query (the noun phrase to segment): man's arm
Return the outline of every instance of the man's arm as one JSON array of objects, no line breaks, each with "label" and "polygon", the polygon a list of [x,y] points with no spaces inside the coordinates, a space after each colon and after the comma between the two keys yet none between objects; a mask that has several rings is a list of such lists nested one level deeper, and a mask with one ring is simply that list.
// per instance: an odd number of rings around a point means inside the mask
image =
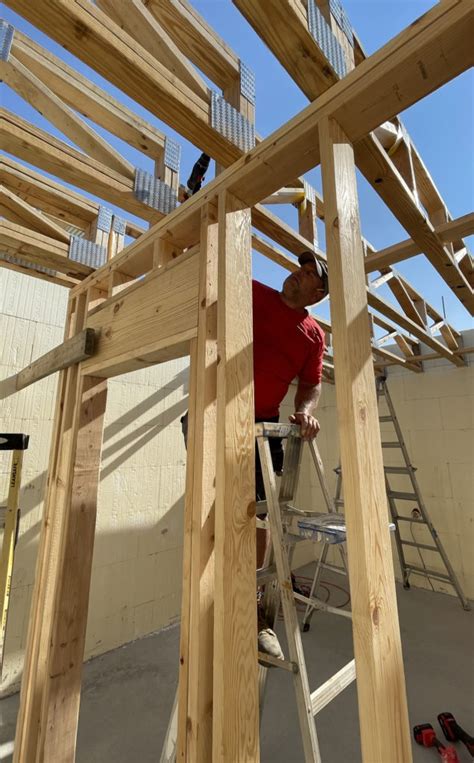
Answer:
[{"label": "man's arm", "polygon": [[301,424],[301,435],[306,439],[312,439],[318,434],[320,427],[318,420],[312,415],[312,411],[316,409],[321,393],[321,382],[316,385],[308,384],[298,380],[298,385],[295,397],[295,413],[289,417],[291,423]]}]

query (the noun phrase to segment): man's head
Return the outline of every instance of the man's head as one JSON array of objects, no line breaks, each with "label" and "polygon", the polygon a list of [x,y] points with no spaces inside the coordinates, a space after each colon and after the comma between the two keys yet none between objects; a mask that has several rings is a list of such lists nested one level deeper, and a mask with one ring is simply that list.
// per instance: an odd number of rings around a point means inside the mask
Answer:
[{"label": "man's head", "polygon": [[298,258],[300,268],[292,274],[284,281],[282,291],[283,295],[289,303],[298,308],[302,308],[314,304],[322,299],[329,293],[328,280],[328,273],[326,263],[316,259],[315,255],[309,251],[305,251]]}]

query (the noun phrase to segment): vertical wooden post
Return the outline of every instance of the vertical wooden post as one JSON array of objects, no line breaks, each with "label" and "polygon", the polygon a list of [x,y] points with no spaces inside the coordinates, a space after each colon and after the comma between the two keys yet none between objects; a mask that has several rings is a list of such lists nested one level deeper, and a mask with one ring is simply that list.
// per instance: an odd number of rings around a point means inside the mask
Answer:
[{"label": "vertical wooden post", "polygon": [[53,621],[51,629],[48,671],[43,699],[40,759],[46,761],[59,760],[69,763],[75,760],[76,739],[80,700],[80,693],[86,631],[96,518],[97,499],[104,418],[108,382],[103,378],[81,377],[75,416],[77,420],[77,440],[72,445],[73,451],[65,507],[65,518],[61,539]]},{"label": "vertical wooden post", "polygon": [[251,225],[250,210],[224,190],[219,196],[217,410],[217,467],[215,541],[214,683],[213,702],[213,763],[253,762],[259,760],[259,715],[257,669],[256,614],[256,562],[254,403],[253,388],[251,264]]},{"label": "vertical wooden post", "polygon": [[[103,419],[106,397],[106,381],[102,379],[82,378],[77,364],[61,374],[49,468],[47,500],[45,506],[27,646],[15,745],[14,758],[17,762],[60,760],[68,763],[74,760],[82,668],[95,523],[95,515]],[[70,305],[68,334],[72,335],[83,328],[87,306],[86,295],[81,295]]]},{"label": "vertical wooden post", "polygon": [[214,591],[214,530],[216,463],[217,319],[217,210],[214,204],[208,204],[202,210],[200,245],[200,275],[198,311],[198,335],[191,348],[189,425],[187,448],[186,503],[183,596],[181,628],[178,736],[178,761],[206,763],[212,759],[212,726]]},{"label": "vertical wooden post", "polygon": [[348,556],[353,610],[353,631],[363,760],[367,762],[410,763],[412,758],[393,566],[390,542],[378,413],[372,363],[363,259],[353,149],[341,128],[333,119],[324,119],[319,128],[325,212],[326,236],[336,374],[336,395],[344,485],[348,546]]}]

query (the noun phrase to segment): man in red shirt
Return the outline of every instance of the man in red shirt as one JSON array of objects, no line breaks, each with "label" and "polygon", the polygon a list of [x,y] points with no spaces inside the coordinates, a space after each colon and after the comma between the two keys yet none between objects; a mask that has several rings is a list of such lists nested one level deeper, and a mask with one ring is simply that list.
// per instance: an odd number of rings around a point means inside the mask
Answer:
[{"label": "man in red shirt", "polygon": [[[290,422],[301,425],[302,437],[310,439],[316,436],[320,427],[313,413],[317,406],[321,390],[322,367],[325,344],[324,333],[313,317],[309,315],[306,307],[316,303],[328,295],[328,276],[326,264],[307,251],[298,257],[300,268],[285,279],[281,293],[257,281],[253,281],[253,304],[255,421],[278,422],[280,406],[292,381],[297,377],[298,381],[294,404],[294,412],[289,418]],[[259,649],[276,657],[284,658],[275,633],[259,618],[258,635]],[[280,473],[283,463],[283,451],[280,438],[269,438],[274,470]],[[257,530],[257,568],[262,566],[267,540],[267,531]],[[256,452],[256,501],[265,500],[265,493],[259,457]],[[185,438],[187,434],[187,414],[181,419]]]}]

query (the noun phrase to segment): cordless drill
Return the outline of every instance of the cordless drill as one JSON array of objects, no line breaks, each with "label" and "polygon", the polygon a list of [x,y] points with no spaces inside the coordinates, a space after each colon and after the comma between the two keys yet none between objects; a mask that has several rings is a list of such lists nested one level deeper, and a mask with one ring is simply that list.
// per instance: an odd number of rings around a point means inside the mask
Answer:
[{"label": "cordless drill", "polygon": [[204,153],[202,153],[194,165],[190,175],[188,179],[186,188],[183,191],[183,201],[189,198],[200,190],[210,163],[210,156]]}]

